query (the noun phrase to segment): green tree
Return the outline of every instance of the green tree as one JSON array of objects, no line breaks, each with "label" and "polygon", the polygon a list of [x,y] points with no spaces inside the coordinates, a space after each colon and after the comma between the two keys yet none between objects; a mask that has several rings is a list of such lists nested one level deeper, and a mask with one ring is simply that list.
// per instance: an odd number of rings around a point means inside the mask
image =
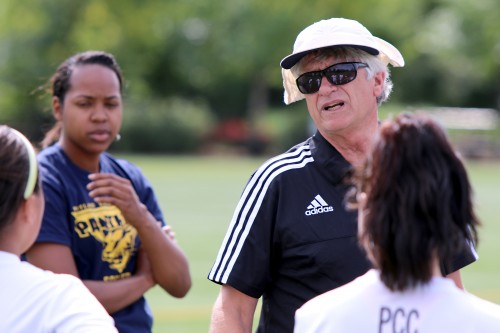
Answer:
[{"label": "green tree", "polygon": [[458,106],[499,107],[500,85],[500,2],[493,0],[418,0],[367,0],[360,2],[333,0],[321,0],[305,3],[300,0],[215,0],[208,2],[189,0],[164,1],[160,0],[86,0],[72,1],[50,0],[5,0],[0,3],[0,122],[14,124],[38,140],[42,134],[41,124],[50,123],[50,99],[43,98],[38,88],[46,82],[59,63],[73,53],[89,49],[101,49],[115,54],[124,71],[126,83],[127,112],[168,112],[168,110],[141,110],[138,106],[148,104],[152,109],[164,105],[185,105],[192,110],[209,110],[217,120],[239,117],[248,119],[253,129],[268,110],[284,108],[279,61],[291,51],[296,35],[306,26],[321,19],[332,17],[345,17],[359,20],[375,34],[391,42],[401,50],[406,60],[406,68],[393,70],[395,90],[392,98],[394,102]]}]

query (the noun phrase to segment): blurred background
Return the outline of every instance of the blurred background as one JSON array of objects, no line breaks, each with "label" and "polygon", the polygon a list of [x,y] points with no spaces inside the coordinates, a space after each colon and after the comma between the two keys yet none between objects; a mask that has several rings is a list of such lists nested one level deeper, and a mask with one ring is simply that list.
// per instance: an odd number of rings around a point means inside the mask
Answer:
[{"label": "blurred background", "polygon": [[[218,0],[206,1],[184,0],[84,0],[72,1],[50,0],[1,0],[0,5],[0,122],[15,125],[37,142],[51,124],[50,99],[44,93],[44,86],[59,64],[73,53],[91,49],[103,50],[113,53],[122,67],[126,81],[125,119],[121,135],[123,139],[113,150],[177,154],[236,152],[256,154],[271,153],[285,149],[308,135],[308,118],[303,102],[284,107],[279,61],[290,52],[296,36],[304,27],[323,18],[342,17],[357,19],[374,34],[389,41],[401,50],[407,65],[392,71],[395,89],[388,106],[395,112],[410,108],[446,107],[500,109],[500,2],[496,0],[366,0],[362,2],[349,2],[337,0],[320,0],[306,3],[300,0]],[[465,121],[468,130],[472,130],[476,141],[490,145],[489,136],[499,126],[474,126]],[[468,112],[465,119],[475,118]],[[462,118],[459,113],[452,118]]]},{"label": "blurred background", "polygon": [[72,54],[86,50],[103,50],[115,54],[125,76],[125,110],[120,142],[113,145],[111,151],[139,165],[154,186],[167,219],[177,233],[178,241],[189,257],[194,282],[193,288],[184,300],[173,299],[155,288],[148,295],[155,317],[155,332],[207,332],[211,307],[219,289],[206,279],[240,194],[251,172],[270,155],[281,152],[311,135],[311,125],[304,101],[285,107],[279,61],[291,51],[296,35],[312,22],[331,17],[344,17],[358,20],[374,34],[392,43],[401,51],[407,66],[391,70],[395,87],[390,101],[380,108],[381,118],[404,111],[422,111],[431,113],[443,122],[455,144],[467,160],[483,225],[479,250],[480,260],[463,271],[466,289],[500,304],[499,264],[500,238],[500,124],[500,0],[370,0],[358,1],[320,0],[306,2],[302,0],[139,0],[1,0],[0,5],[0,122],[21,130],[36,144],[53,124],[46,84],[60,63]]}]

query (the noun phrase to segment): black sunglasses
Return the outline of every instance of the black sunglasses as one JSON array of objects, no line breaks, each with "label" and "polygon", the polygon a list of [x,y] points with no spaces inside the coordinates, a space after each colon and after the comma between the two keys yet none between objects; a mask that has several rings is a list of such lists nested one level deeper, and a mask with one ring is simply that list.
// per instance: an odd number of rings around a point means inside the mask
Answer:
[{"label": "black sunglasses", "polygon": [[358,62],[345,62],[343,63],[338,63],[319,71],[315,71],[307,72],[299,76],[296,80],[297,87],[302,94],[309,94],[316,93],[320,88],[323,75],[332,85],[343,85],[353,81],[356,77],[358,68],[370,67],[366,63]]}]

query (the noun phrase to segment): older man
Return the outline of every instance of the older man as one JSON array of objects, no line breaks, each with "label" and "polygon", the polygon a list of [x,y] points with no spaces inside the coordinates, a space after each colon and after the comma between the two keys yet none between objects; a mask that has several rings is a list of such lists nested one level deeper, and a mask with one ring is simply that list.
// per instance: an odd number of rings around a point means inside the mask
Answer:
[{"label": "older man", "polygon": [[[250,332],[258,299],[262,296],[262,309],[257,332],[293,332],[295,310],[312,297],[345,284],[366,272],[371,266],[357,243],[356,213],[345,209],[343,202],[347,188],[343,180],[345,173],[351,168],[360,165],[366,157],[379,125],[378,106],[388,98],[392,89],[388,65],[403,66],[405,62],[399,51],[389,43],[372,35],[364,26],[353,20],[334,18],[313,23],[298,35],[292,53],[281,61],[286,104],[305,98],[309,113],[318,130],[315,135],[286,152],[267,161],[253,174],[245,188],[215,262],[208,276],[210,280],[222,285],[212,313],[211,332]],[[461,285],[459,269],[475,260],[475,253],[466,253],[455,261],[453,267],[443,267],[443,274],[453,274],[456,284]]]}]

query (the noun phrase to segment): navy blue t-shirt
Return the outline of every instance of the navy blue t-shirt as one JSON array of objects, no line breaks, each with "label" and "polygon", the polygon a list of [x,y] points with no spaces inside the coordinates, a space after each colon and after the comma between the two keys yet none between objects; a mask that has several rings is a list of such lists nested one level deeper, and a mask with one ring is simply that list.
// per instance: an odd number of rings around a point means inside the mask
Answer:
[{"label": "navy blue t-shirt", "polygon": [[[137,231],[125,221],[119,209],[113,205],[96,203],[89,195],[86,186],[89,182],[89,173],[72,163],[59,145],[56,144],[41,151],[38,157],[46,204],[41,229],[36,242],[50,242],[70,246],[78,271],[79,277],[83,280],[112,281],[129,277],[135,273],[137,254],[140,243]],[[104,152],[100,158],[100,172],[115,174],[130,180],[141,202],[145,204],[154,217],[164,224],[163,216],[151,186],[138,167],[124,160],[117,159]],[[152,313],[144,297],[112,315],[115,321],[116,326],[121,333],[129,332],[137,333],[141,332],[148,333],[152,330]]]},{"label": "navy blue t-shirt", "polygon": [[[371,266],[357,242],[357,213],[345,209],[345,198],[348,188],[343,178],[351,166],[318,132],[313,137],[284,153],[265,162],[252,176],[246,186],[238,204],[216,260],[207,278],[216,283],[229,285],[246,294],[256,298],[263,297],[261,316],[257,332],[293,332],[295,311],[307,301],[318,295],[347,283],[366,272]],[[467,254],[462,258],[458,258],[452,271],[459,269],[475,260],[473,254]]]}]

